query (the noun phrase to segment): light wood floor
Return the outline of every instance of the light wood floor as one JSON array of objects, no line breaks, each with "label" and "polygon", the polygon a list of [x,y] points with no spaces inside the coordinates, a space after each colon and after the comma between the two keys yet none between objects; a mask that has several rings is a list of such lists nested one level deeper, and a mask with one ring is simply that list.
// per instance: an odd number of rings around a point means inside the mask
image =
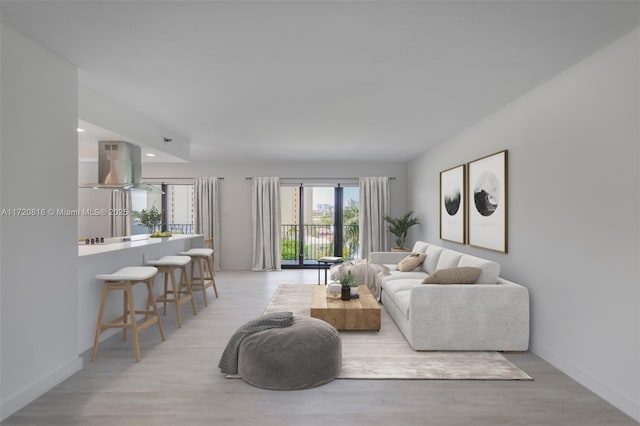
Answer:
[{"label": "light wood floor", "polygon": [[211,291],[208,308],[203,308],[201,292],[196,294],[200,314],[195,318],[187,305],[183,306],[183,328],[178,330],[171,305],[164,320],[168,341],[161,343],[157,330],[152,328],[141,334],[142,362],[135,364],[131,341],[123,343],[119,335],[101,344],[95,364],[88,361],[88,353],[84,354],[85,368],[5,421],[3,425],[91,426],[116,425],[120,426],[271,425],[368,425],[394,426],[399,425],[488,425],[592,426],[637,425],[634,421],[531,353],[506,355],[517,365],[534,377],[534,382],[498,381],[337,380],[315,389],[291,392],[261,390],[238,380],[225,379],[216,367],[227,340],[237,327],[261,314],[279,283],[316,283],[316,271],[290,271],[268,273],[244,272],[220,272],[217,276],[220,299],[214,299]]}]

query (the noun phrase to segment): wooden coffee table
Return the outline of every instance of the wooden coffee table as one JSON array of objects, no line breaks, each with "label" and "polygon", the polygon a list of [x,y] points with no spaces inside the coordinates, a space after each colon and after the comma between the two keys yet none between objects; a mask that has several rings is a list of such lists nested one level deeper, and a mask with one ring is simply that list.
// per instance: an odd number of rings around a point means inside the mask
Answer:
[{"label": "wooden coffee table", "polygon": [[356,299],[345,301],[327,298],[325,286],[314,286],[312,296],[310,311],[310,316],[316,318],[324,320],[339,330],[380,330],[380,307],[378,303],[365,285],[360,285],[358,290],[360,297]]}]

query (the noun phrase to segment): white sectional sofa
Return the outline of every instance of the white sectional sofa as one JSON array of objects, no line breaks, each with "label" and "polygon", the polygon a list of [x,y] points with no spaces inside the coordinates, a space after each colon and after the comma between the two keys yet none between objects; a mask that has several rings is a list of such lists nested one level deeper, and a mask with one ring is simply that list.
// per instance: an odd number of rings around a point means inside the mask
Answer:
[{"label": "white sectional sofa", "polygon": [[[382,279],[381,299],[384,306],[414,350],[460,350],[527,351],[529,342],[529,296],[527,288],[499,277],[500,265],[494,262],[422,242],[417,242],[413,252],[427,252],[425,262],[416,270],[409,272],[395,271],[395,264],[410,253],[376,252],[370,254],[369,262],[386,265],[390,270],[390,274]],[[423,280],[437,270],[464,266],[479,267],[482,271],[475,284],[422,284]]]}]

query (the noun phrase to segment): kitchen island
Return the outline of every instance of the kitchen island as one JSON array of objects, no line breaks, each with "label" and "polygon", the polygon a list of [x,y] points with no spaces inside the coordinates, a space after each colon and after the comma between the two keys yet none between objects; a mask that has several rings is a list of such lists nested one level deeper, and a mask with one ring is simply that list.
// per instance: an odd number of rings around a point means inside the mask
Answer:
[{"label": "kitchen island", "polygon": [[[93,344],[103,282],[95,279],[95,275],[114,272],[123,267],[132,266],[140,266],[144,264],[145,259],[152,260],[158,259],[163,256],[173,255],[191,248],[204,247],[204,236],[200,234],[176,234],[168,238],[150,238],[146,236],[134,236],[131,241],[119,241],[112,239],[107,239],[108,243],[89,245],[82,244],[78,246],[78,319],[78,354],[92,348]],[[105,319],[110,319],[122,315],[122,298],[111,294],[105,309]],[[142,285],[134,287],[134,298],[137,310],[145,308],[147,299],[146,289]],[[101,336],[101,341],[122,330],[114,329],[103,332]],[[163,285],[158,278],[155,284],[155,295],[161,294]]]}]

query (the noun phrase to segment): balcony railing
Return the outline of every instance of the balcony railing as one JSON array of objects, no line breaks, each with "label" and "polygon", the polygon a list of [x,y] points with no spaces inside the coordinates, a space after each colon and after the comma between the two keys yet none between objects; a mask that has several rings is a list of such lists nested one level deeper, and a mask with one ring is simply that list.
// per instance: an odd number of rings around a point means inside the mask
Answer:
[{"label": "balcony railing", "polygon": [[[303,225],[304,237],[303,254],[303,260],[316,260],[322,257],[334,255],[334,225],[320,225],[313,224],[309,225]],[[286,261],[298,261],[300,249],[300,225],[284,224],[281,227],[281,260]],[[358,247],[359,228],[357,224],[343,225],[343,246],[342,255],[346,260],[357,257]]]},{"label": "balcony railing", "polygon": [[[192,234],[194,230],[194,224],[181,224],[171,223],[165,225],[164,230],[177,234]],[[163,225],[158,225],[150,230],[144,226],[134,221],[132,232],[133,235],[146,234],[150,232],[159,231],[163,229]]]},{"label": "balcony railing", "polygon": [[166,225],[166,230],[173,233],[182,234],[193,234],[194,230],[194,224],[181,224],[171,223]]}]

